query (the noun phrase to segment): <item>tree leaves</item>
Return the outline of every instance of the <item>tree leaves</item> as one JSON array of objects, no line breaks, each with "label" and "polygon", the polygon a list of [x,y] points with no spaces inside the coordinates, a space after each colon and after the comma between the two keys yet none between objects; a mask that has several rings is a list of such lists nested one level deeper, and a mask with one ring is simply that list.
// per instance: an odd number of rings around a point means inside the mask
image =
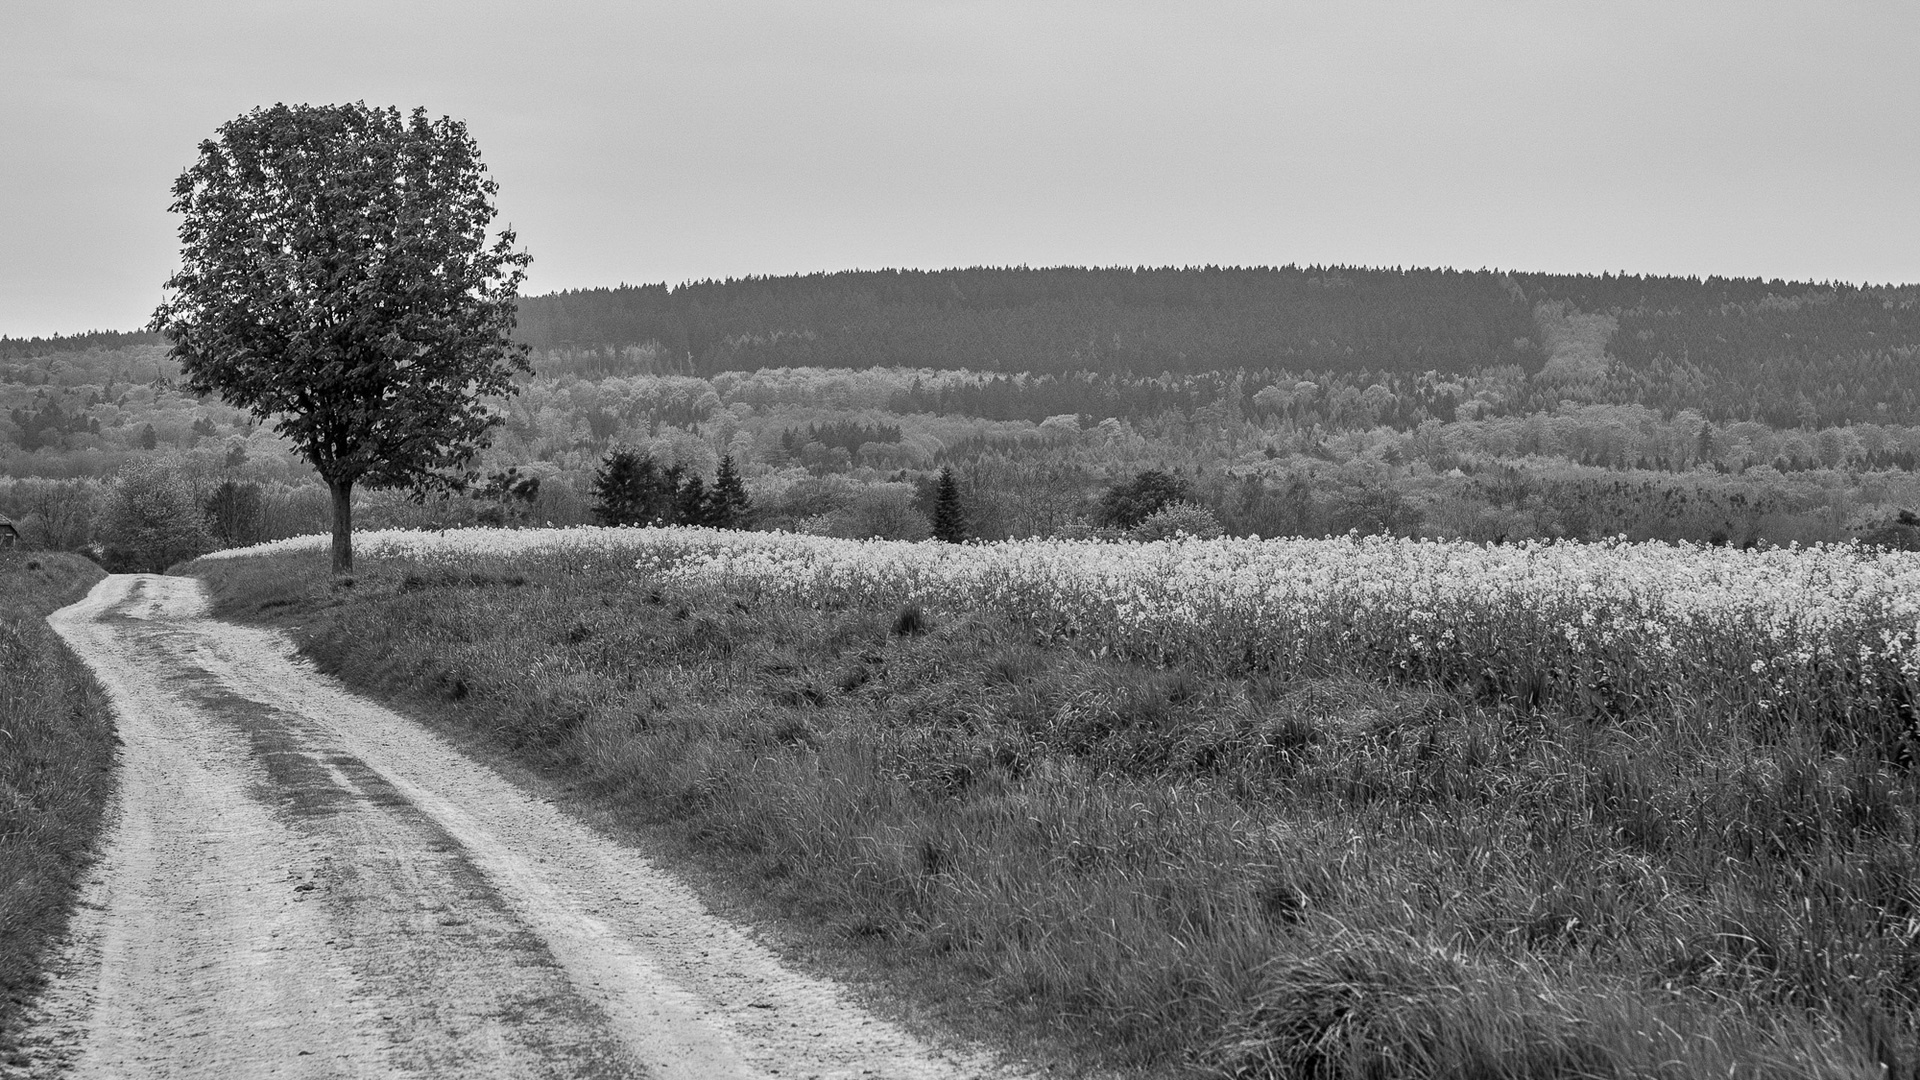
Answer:
[{"label": "tree leaves", "polygon": [[254,110],[224,125],[174,186],[173,210],[181,215],[182,264],[152,322],[170,340],[190,390],[220,396],[273,422],[344,500],[354,484],[419,487],[452,484],[500,420],[488,400],[514,394],[513,374],[530,372],[526,347],[511,343],[517,292],[530,259],[507,229],[488,243],[495,190],[462,123],[357,104],[332,106],[279,105]]}]

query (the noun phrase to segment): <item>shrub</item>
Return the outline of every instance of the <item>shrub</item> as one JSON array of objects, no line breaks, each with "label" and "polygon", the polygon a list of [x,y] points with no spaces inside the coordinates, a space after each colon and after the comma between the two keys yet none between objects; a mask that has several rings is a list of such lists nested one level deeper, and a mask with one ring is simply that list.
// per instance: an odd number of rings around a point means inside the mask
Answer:
[{"label": "shrub", "polygon": [[1859,534],[1858,538],[1861,543],[1893,550],[1908,551],[1920,550],[1920,517],[1908,510],[1900,510],[1897,516]]},{"label": "shrub", "polygon": [[807,521],[806,526],[809,530],[836,537],[852,539],[925,540],[931,535],[931,526],[926,516],[914,506],[914,492],[910,485],[898,483],[883,483],[869,486],[855,493],[846,508]]},{"label": "shrub", "polygon": [[1195,503],[1183,500],[1167,504],[1147,517],[1131,530],[1130,535],[1133,539],[1144,541],[1169,539],[1179,534],[1199,539],[1214,539],[1223,535],[1222,527],[1211,511]]}]

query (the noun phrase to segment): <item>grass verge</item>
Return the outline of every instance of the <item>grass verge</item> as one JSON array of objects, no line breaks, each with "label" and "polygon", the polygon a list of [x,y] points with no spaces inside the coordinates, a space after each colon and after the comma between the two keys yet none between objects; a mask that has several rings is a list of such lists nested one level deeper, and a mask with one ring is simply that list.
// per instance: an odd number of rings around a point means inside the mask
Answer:
[{"label": "grass verge", "polygon": [[17,1040],[28,1004],[42,985],[47,949],[64,931],[78,880],[98,830],[109,789],[116,736],[104,693],[43,621],[49,612],[81,598],[104,574],[95,564],[73,554],[0,552],[0,932],[0,1061],[16,1064]]},{"label": "grass verge", "polygon": [[1486,704],[1463,693],[1344,680],[1280,681],[1120,663],[1036,644],[1007,622],[962,610],[909,620],[896,611],[774,603],[746,595],[662,588],[620,560],[477,560],[458,570],[369,558],[350,582],[332,582],[313,556],[267,556],[198,565],[225,615],[287,621],[320,667],[575,783],[597,807],[669,834],[684,852],[962,1027],[1073,1050],[1082,1063],[1142,1072],[1244,1077],[1913,1077],[1920,990],[1920,792],[1909,762],[1888,761],[1836,734],[1770,741],[1682,712],[1610,723]]}]

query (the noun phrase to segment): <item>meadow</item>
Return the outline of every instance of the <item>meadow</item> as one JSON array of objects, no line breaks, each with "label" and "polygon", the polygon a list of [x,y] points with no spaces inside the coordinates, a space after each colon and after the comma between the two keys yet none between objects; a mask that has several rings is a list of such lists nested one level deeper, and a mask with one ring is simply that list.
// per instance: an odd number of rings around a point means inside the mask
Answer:
[{"label": "meadow", "polygon": [[104,693],[44,622],[47,613],[81,598],[103,575],[97,566],[75,555],[0,551],[0,932],[0,1062],[16,1065],[17,1041],[28,1000],[41,985],[44,961],[62,932],[109,794],[115,736]]},{"label": "meadow", "polygon": [[321,667],[567,778],[614,817],[663,832],[687,858],[763,897],[820,941],[969,1025],[1122,1069],[1218,1076],[1914,1076],[1920,1009],[1920,787],[1913,775],[1920,665],[1920,557],[1846,546],[1742,550],[1651,543],[1486,545],[1381,539],[916,544],[685,528],[363,533],[355,578],[329,579],[320,537],[198,560],[226,615],[288,621]]}]

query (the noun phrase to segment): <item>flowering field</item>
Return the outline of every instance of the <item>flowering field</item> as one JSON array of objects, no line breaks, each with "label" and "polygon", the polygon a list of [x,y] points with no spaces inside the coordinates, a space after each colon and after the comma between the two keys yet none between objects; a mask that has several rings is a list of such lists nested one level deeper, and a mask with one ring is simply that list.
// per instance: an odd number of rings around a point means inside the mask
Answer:
[{"label": "flowering field", "polygon": [[[983,607],[1013,617],[1043,636],[1103,654],[1234,671],[1314,675],[1337,670],[1463,686],[1524,706],[1551,705],[1602,718],[1645,716],[1656,706],[1704,707],[1767,728],[1816,724],[1869,737],[1891,751],[1914,736],[1911,703],[1920,688],[1920,556],[1841,547],[1746,551],[1649,543],[1490,546],[1386,539],[1164,541],[1145,545],[1038,539],[957,546],[678,528],[574,529],[367,533],[355,538],[361,554],[432,563],[520,557],[631,561],[632,571],[666,585],[723,587],[806,604],[918,603],[934,612]],[[304,537],[218,555],[325,548],[325,537]]]},{"label": "flowering field", "polygon": [[[827,931],[922,960],[956,999],[1030,1002],[1152,1070],[1179,1061],[1230,1076],[1909,1076],[1920,1045],[1920,811],[1911,702],[1920,682],[1920,559],[1850,547],[1753,551],[1644,544],[1482,546],[1369,539],[912,544],[690,529],[373,532],[356,537],[365,572],[349,589],[330,579],[319,536],[255,550],[307,552],[286,562],[226,552],[199,568],[226,611],[304,625],[303,649],[354,685],[442,715],[604,796],[620,816],[669,825],[752,883],[832,915]],[[905,634],[894,613],[911,602],[928,612],[931,633]]]}]

